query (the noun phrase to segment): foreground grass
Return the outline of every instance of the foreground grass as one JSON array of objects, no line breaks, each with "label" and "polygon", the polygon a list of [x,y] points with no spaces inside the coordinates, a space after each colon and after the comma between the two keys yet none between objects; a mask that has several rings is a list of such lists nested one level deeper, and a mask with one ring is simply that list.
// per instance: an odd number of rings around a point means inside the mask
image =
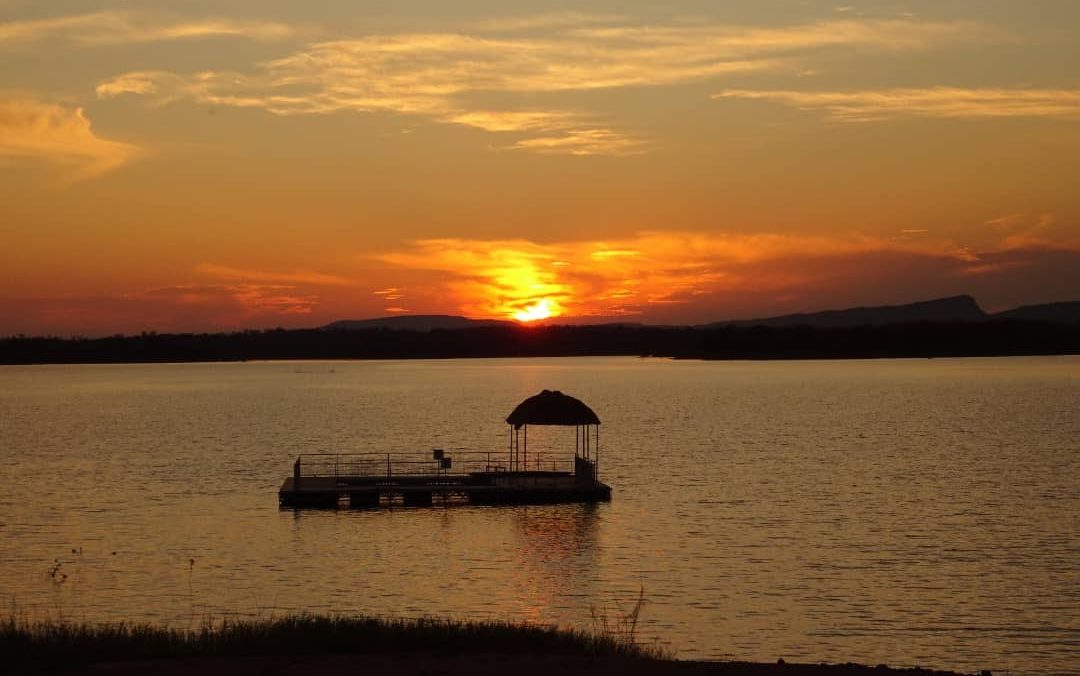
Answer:
[{"label": "foreground grass", "polygon": [[643,647],[616,635],[606,635],[534,625],[499,622],[471,622],[440,619],[389,619],[303,615],[256,621],[231,620],[207,624],[193,631],[141,624],[74,624],[66,622],[29,622],[12,619],[0,622],[0,671],[31,668],[73,667],[105,662],[205,657],[273,656],[278,655],[426,653],[436,655],[452,655],[490,653],[522,653],[650,660],[665,657],[655,648]]}]

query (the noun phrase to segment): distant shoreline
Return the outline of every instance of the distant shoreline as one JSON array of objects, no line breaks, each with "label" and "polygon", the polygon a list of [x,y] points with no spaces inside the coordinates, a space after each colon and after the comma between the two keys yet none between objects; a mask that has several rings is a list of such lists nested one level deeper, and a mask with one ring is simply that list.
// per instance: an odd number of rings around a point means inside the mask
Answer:
[{"label": "distant shoreline", "polygon": [[925,322],[845,327],[730,325],[699,327],[609,326],[492,326],[426,330],[375,328],[355,330],[309,329],[278,329],[209,334],[144,334],[98,338],[14,337],[0,339],[0,365],[56,364],[232,362],[263,360],[345,360],[629,356],[714,360],[775,360],[1040,356],[1080,354],[1080,324],[1030,320],[993,320],[973,322]]}]

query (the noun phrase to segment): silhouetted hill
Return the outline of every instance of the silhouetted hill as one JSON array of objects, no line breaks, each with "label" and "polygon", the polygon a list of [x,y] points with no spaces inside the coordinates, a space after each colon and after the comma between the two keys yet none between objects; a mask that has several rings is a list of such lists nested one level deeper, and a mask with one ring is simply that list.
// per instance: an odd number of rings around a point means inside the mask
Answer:
[{"label": "silhouetted hill", "polygon": [[605,356],[625,355],[707,359],[822,359],[1080,354],[1080,302],[1030,306],[989,316],[967,295],[907,305],[859,308],[699,326],[653,326],[628,323],[589,325],[522,325],[512,322],[445,316],[397,316],[371,320],[339,321],[318,329],[248,331],[213,334],[155,334],[94,338],[18,337],[0,338],[0,364],[272,360],[303,359],[385,359],[506,357]]},{"label": "silhouetted hill", "polygon": [[509,326],[512,322],[497,320],[485,320],[471,319],[459,316],[441,315],[400,315],[379,318],[359,320],[339,320],[325,326],[324,330],[352,331],[383,328],[387,329],[421,331],[446,330],[496,326]]},{"label": "silhouetted hill", "polygon": [[1043,321],[1061,323],[1080,323],[1080,301],[1073,301],[1036,305],[1029,305],[1005,311],[991,315],[995,319]]},{"label": "silhouetted hill", "polygon": [[1043,321],[986,319],[973,322],[917,322],[839,327],[781,326],[654,327],[650,326],[486,326],[458,329],[409,330],[378,327],[356,330],[274,330],[219,334],[149,334],[90,339],[35,338],[19,337],[0,340],[0,364],[328,359],[375,359],[531,357],[632,355],[700,359],[823,359],[1080,354],[1080,323],[1056,323]]},{"label": "silhouetted hill", "polygon": [[922,322],[977,322],[987,319],[988,315],[980,308],[973,297],[966,295],[951,297],[902,305],[857,307],[848,309],[786,315],[759,319],[719,322],[707,325],[708,327],[729,326],[753,326],[786,327],[807,326],[825,328],[876,326]]}]

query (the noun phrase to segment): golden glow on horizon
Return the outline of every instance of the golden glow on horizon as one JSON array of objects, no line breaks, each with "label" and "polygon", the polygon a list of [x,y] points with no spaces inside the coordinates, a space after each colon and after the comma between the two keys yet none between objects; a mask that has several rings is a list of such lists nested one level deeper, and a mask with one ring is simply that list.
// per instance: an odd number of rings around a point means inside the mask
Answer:
[{"label": "golden glow on horizon", "polygon": [[[644,322],[695,323],[882,302],[875,289],[896,288],[892,303],[935,297],[933,291],[908,292],[901,282],[914,269],[933,285],[961,284],[981,300],[980,285],[999,276],[1026,277],[1057,256],[1066,264],[1080,254],[1080,240],[1067,235],[1052,214],[1015,214],[989,219],[985,226],[996,238],[981,247],[966,246],[926,229],[898,233],[892,238],[728,234],[716,235],[688,232],[649,232],[618,240],[538,243],[525,240],[418,240],[394,252],[358,259],[367,273],[350,279],[344,266],[328,271],[299,268],[278,269],[201,264],[191,270],[192,280],[133,291],[101,291],[78,295],[43,295],[24,305],[0,298],[0,311],[31,316],[42,329],[26,331],[94,335],[106,332],[182,331],[197,327],[213,330],[274,326],[309,327],[341,319],[374,317],[389,314],[459,314],[475,318],[511,319],[527,323],[558,317],[572,324],[594,318],[632,318]],[[1056,276],[1067,279],[1072,273],[1059,267]]]},{"label": "golden glow on horizon", "polygon": [[382,255],[379,259],[402,269],[432,271],[450,275],[446,286],[461,313],[471,317],[511,318],[526,322],[564,315],[564,305],[572,298],[574,290],[564,275],[568,265],[551,251],[551,247],[524,241],[425,240],[405,250]]},{"label": "golden glow on horizon", "polygon": [[558,316],[558,308],[557,304],[550,300],[545,298],[520,311],[514,313],[513,317],[520,322],[526,323]]},{"label": "golden glow on horizon", "polygon": [[611,317],[644,315],[650,308],[688,303],[704,295],[798,288],[809,280],[790,262],[800,257],[837,258],[889,252],[963,260],[971,253],[948,241],[925,236],[918,239],[904,240],[858,237],[819,237],[770,234],[750,235],[711,235],[683,232],[647,232],[621,241],[544,243],[526,241],[422,240],[401,251],[382,255],[378,258],[403,270],[437,272],[444,280],[458,311],[470,317],[509,318],[527,322],[556,317]]}]

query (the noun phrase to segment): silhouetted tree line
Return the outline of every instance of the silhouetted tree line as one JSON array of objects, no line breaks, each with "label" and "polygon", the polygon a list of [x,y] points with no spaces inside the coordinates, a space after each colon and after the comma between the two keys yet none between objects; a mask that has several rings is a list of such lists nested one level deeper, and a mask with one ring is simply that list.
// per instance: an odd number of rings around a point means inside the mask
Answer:
[{"label": "silhouetted tree line", "polygon": [[307,359],[370,359],[624,355],[711,359],[803,359],[1080,354],[1080,324],[1060,324],[1030,321],[994,321],[969,323],[917,323],[841,328],[738,326],[707,327],[591,326],[497,326],[423,332],[382,328],[366,330],[273,330],[210,334],[147,334],[98,338],[15,337],[0,340],[0,364],[51,363],[172,362]]}]

